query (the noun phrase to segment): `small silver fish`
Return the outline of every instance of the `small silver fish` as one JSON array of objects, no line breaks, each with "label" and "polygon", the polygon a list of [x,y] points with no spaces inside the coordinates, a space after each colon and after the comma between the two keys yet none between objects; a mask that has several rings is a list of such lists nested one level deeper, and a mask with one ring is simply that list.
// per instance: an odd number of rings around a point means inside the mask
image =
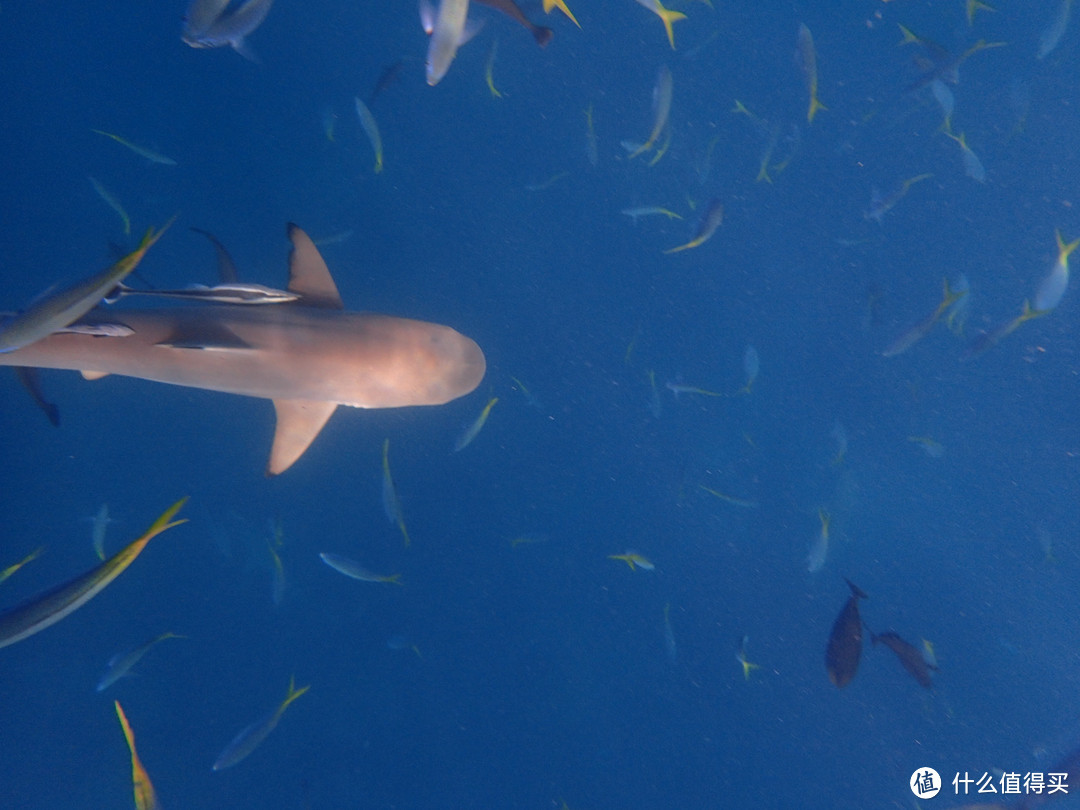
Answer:
[{"label": "small silver fish", "polygon": [[247,45],[245,39],[264,21],[274,0],[249,0],[229,11],[230,0],[192,0],[185,15],[181,40],[193,48],[213,48],[230,46],[238,53],[252,61],[259,61],[254,53]]},{"label": "small silver fish", "polygon": [[107,664],[106,670],[96,687],[96,692],[102,692],[121,678],[127,676],[140,659],[156,644],[169,638],[184,638],[186,637],[169,632],[165,632],[130,651],[118,654],[112,657]]},{"label": "small silver fish", "polygon": [[319,556],[322,561],[327,565],[342,574],[353,579],[366,582],[401,584],[400,574],[382,575],[371,572],[355,561],[337,554],[322,551]]}]

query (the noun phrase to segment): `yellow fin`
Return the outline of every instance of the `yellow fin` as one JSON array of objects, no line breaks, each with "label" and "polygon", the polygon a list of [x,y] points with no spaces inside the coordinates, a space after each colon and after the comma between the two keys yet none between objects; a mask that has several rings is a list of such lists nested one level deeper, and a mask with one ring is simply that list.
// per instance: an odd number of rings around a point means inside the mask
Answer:
[{"label": "yellow fin", "polygon": [[546,13],[550,13],[556,7],[575,24],[580,29],[580,24],[568,8],[563,0],[543,0],[543,9]]},{"label": "yellow fin", "polygon": [[668,10],[661,7],[657,13],[660,17],[664,25],[672,50],[675,50],[674,36],[672,23],[679,20],[685,19],[686,15],[678,11]]}]

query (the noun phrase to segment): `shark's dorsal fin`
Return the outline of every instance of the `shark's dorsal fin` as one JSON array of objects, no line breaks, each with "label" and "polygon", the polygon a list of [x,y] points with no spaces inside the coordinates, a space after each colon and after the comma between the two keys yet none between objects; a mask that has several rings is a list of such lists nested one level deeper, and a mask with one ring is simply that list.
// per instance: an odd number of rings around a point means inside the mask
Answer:
[{"label": "shark's dorsal fin", "polygon": [[275,434],[266,474],[270,476],[278,475],[288,469],[305,451],[321,430],[336,408],[336,403],[292,399],[288,400],[274,400],[277,418]]},{"label": "shark's dorsal fin", "polygon": [[293,223],[289,223],[287,231],[294,248],[290,256],[288,290],[298,294],[303,298],[298,303],[308,306],[338,309],[343,309],[343,304],[336,286],[328,269],[317,248],[305,232]]}]

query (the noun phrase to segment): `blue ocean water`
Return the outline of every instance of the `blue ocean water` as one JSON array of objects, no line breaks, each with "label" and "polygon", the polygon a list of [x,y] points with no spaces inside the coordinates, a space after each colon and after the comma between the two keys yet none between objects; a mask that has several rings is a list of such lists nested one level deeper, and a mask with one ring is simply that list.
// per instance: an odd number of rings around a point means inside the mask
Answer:
[{"label": "blue ocean water", "polygon": [[[5,608],[93,567],[90,518],[108,503],[107,549],[118,550],[184,494],[187,523],[158,538],[117,582],[67,620],[0,653],[0,806],[27,809],[130,807],[131,765],[111,701],[122,702],[163,807],[400,808],[912,807],[911,772],[1047,771],[1080,742],[1077,665],[1079,319],[1074,297],[966,360],[979,335],[1016,316],[1056,262],[1055,230],[1077,239],[1077,29],[1041,60],[1036,55],[1061,1],[998,2],[968,23],[963,2],[679,3],[673,51],[656,16],[635,2],[568,1],[582,28],[526,2],[525,13],[556,31],[547,49],[495,10],[435,88],[424,83],[425,38],[412,3],[277,2],[250,42],[261,61],[181,43],[182,4],[3,3],[0,7],[6,248],[0,261],[4,309],[19,309],[52,284],[100,270],[149,226],[179,219],[139,267],[144,282],[163,288],[215,281],[213,250],[190,226],[210,230],[228,246],[246,281],[283,286],[291,220],[318,239],[347,307],[448,324],[480,343],[488,374],[475,393],[440,408],[337,412],[296,466],[272,481],[263,476],[275,418],[268,402],[115,377],[89,383],[70,371],[41,375],[63,422],[52,428],[8,374],[0,404],[5,466],[0,569],[44,545],[44,553],[0,585]],[[934,690],[922,690],[887,649],[866,642],[856,679],[838,691],[823,665],[831,624],[849,596],[844,576],[867,592],[862,619],[938,653]],[[251,757],[219,774],[210,765],[236,733],[280,704],[291,676],[310,688]],[[936,309],[944,278],[971,282],[961,334],[941,321],[898,357],[882,351]],[[669,148],[630,159],[620,141],[643,142],[653,125],[652,91],[662,64],[673,74]],[[402,59],[401,76],[369,104],[382,132],[386,166],[379,175],[353,108],[387,67]],[[152,648],[131,677],[95,694],[106,660],[167,630],[187,637]],[[950,126],[985,165],[985,183],[967,176],[960,146],[946,135],[927,78],[938,77],[956,99]],[[822,110],[808,123],[807,81],[795,57],[800,22],[814,33]],[[319,562],[325,550],[402,577],[403,586],[350,581]],[[381,449],[386,438],[411,547],[383,514]],[[700,247],[664,255],[692,238],[711,199],[725,205],[724,225]],[[822,509],[831,516],[829,553],[821,571],[806,570]],[[492,396],[500,399],[474,443],[454,454],[452,445]],[[272,523],[280,521],[285,588],[273,602]],[[158,166],[91,130],[112,132],[177,161]],[[107,187],[131,217],[131,235],[86,178]],[[924,173],[876,222],[871,204]],[[623,216],[635,206],[664,206],[684,218]],[[758,352],[761,371],[746,394],[745,347]],[[591,105],[599,162],[587,158],[585,112]],[[650,572],[608,558],[632,550],[655,564]],[[489,93],[484,68],[497,41],[491,79],[504,96]],[[734,658],[745,635],[750,676]],[[672,393],[669,382],[722,394]],[[901,46],[901,24],[923,41]],[[959,803],[948,783],[936,804]]]}]

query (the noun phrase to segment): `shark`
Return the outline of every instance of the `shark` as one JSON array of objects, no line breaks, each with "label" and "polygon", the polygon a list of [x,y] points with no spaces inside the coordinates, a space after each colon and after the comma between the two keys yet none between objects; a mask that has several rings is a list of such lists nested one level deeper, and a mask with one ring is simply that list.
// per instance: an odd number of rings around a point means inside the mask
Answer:
[{"label": "shark", "polygon": [[284,472],[304,454],[339,405],[369,409],[441,405],[475,391],[486,373],[486,358],[477,343],[448,326],[381,314],[346,311],[329,269],[310,237],[293,223],[286,229],[291,245],[287,289],[296,299],[256,306],[240,302],[198,299],[173,305],[110,309],[100,306],[90,309],[69,327],[0,355],[0,365],[80,371],[88,381],[114,375],[272,400],[277,423],[265,474],[272,477]]}]

